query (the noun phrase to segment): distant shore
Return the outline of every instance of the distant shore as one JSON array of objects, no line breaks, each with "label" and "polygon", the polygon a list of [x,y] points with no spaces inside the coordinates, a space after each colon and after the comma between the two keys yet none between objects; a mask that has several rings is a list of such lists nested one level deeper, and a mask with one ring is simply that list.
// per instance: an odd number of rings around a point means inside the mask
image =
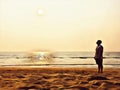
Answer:
[{"label": "distant shore", "polygon": [[118,68],[106,68],[104,69],[104,73],[97,73],[97,68],[44,68],[22,67],[0,67],[0,82],[1,82],[0,86],[0,90],[62,90],[66,89],[71,90],[107,90],[119,90],[120,88],[120,69]]}]

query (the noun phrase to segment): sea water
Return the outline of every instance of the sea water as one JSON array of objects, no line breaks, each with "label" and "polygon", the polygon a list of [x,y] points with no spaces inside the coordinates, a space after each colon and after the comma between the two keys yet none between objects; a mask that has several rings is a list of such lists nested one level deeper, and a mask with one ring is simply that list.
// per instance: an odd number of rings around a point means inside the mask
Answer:
[{"label": "sea water", "polygon": [[[34,59],[32,58],[30,53],[24,52],[0,52],[0,66],[18,66],[23,67],[21,66],[34,67],[97,67],[97,66],[93,57],[95,52],[54,52],[52,53],[52,57],[50,58],[46,58],[42,60],[40,59]],[[104,52],[104,57],[103,61],[104,67],[113,67],[120,68],[120,52]]]}]

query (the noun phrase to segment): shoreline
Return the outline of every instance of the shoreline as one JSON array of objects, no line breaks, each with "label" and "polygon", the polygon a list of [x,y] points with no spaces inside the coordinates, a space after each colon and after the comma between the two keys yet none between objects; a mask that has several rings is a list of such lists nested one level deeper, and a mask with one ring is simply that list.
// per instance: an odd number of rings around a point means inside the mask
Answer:
[{"label": "shoreline", "polygon": [[[84,69],[82,68],[90,69],[88,68],[93,68],[94,69],[99,67],[96,65],[72,65],[74,66],[70,65],[35,65],[37,66],[33,65],[0,65],[0,68],[69,68],[67,69],[72,68],[80,68]],[[104,69],[120,69],[120,66],[118,65],[113,66],[109,65],[104,65]]]}]

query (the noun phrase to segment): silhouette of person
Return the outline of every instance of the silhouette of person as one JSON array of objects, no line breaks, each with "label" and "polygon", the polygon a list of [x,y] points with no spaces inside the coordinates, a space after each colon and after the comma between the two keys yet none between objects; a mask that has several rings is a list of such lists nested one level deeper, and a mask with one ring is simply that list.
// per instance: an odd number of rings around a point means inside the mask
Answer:
[{"label": "silhouette of person", "polygon": [[103,71],[103,46],[101,45],[102,41],[100,40],[99,40],[95,43],[97,44],[94,60],[95,58],[96,63],[98,66],[98,73],[102,73]]}]

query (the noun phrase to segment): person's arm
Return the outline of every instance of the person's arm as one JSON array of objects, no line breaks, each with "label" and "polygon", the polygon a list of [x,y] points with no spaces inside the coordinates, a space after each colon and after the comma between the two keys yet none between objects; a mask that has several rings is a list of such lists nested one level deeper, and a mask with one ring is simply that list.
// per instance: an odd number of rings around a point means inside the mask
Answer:
[{"label": "person's arm", "polygon": [[97,57],[98,59],[102,59],[103,57],[103,47],[101,45],[98,49],[98,53]]},{"label": "person's arm", "polygon": [[97,47],[96,47],[94,59],[97,60],[98,58],[98,51]]}]

